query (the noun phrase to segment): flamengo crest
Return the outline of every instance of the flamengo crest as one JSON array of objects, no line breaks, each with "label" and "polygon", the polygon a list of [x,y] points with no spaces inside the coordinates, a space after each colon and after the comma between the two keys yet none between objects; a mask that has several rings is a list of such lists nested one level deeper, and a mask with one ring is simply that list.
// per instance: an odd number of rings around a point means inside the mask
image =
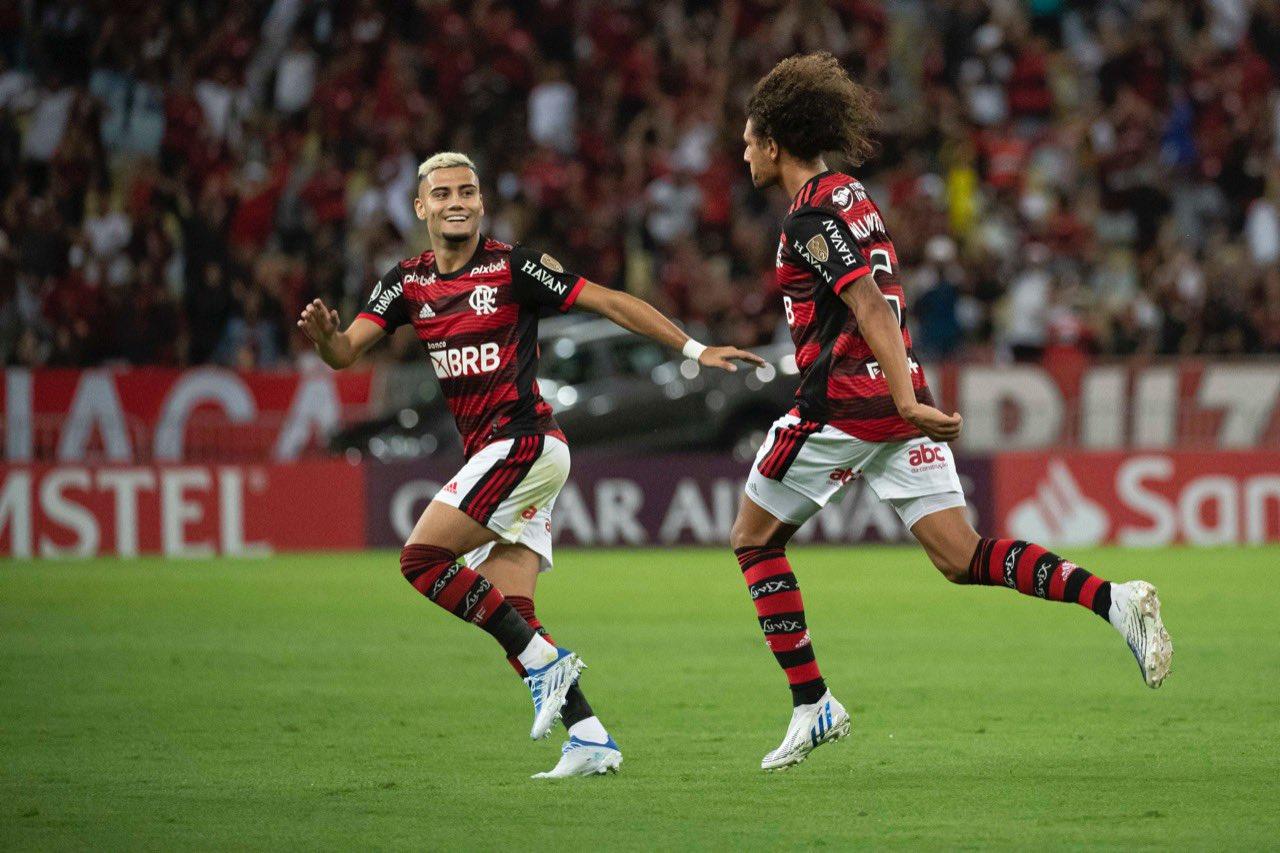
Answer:
[{"label": "flamengo crest", "polygon": [[477,315],[486,315],[495,313],[497,309],[496,304],[496,288],[479,284],[472,292],[469,299],[469,305]]}]

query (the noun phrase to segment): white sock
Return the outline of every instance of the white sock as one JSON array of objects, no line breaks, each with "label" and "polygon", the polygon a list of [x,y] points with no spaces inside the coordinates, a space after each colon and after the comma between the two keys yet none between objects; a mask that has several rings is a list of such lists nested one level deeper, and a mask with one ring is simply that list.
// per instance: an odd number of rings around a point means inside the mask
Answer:
[{"label": "white sock", "polygon": [[568,730],[569,735],[593,743],[606,743],[609,737],[604,727],[597,717],[593,715],[570,726]]},{"label": "white sock", "polygon": [[518,661],[526,670],[544,667],[555,661],[558,655],[556,647],[540,635],[535,634],[527,646],[517,657]]}]

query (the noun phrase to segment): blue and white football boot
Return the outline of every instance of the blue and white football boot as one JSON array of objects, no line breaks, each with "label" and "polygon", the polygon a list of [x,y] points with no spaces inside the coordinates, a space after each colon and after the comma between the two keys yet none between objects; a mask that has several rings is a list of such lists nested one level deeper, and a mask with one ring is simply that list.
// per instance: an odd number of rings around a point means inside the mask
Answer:
[{"label": "blue and white football boot", "polygon": [[623,757],[615,741],[609,736],[604,743],[595,743],[571,735],[569,740],[563,744],[561,758],[552,770],[536,774],[530,778],[539,779],[562,778],[582,776],[603,775],[609,773],[617,773],[622,762]]},{"label": "blue and white football boot", "polygon": [[1124,637],[1139,666],[1146,684],[1153,689],[1161,685],[1170,672],[1173,646],[1160,614],[1160,602],[1155,587],[1144,581],[1132,581],[1125,583],[1111,583],[1111,604],[1107,619]]},{"label": "blue and white football boot", "polygon": [[817,703],[795,706],[786,735],[779,747],[764,756],[760,766],[765,770],[780,770],[802,762],[812,750],[823,744],[841,739],[849,735],[851,728],[850,715],[828,690]]},{"label": "blue and white football boot", "polygon": [[566,649],[557,647],[557,659],[543,667],[527,669],[524,681],[531,691],[535,715],[530,735],[533,740],[545,738],[560,715],[568,692],[586,666],[576,654]]}]

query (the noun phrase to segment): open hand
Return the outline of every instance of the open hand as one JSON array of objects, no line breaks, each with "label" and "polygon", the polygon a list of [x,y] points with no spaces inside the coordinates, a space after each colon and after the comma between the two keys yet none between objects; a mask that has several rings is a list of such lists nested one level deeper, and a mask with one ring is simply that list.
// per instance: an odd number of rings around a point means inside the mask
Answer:
[{"label": "open hand", "polygon": [[702,366],[719,368],[731,372],[737,372],[737,366],[733,364],[734,360],[742,361],[757,367],[764,366],[766,361],[758,355],[730,346],[709,346],[699,356],[698,361]]},{"label": "open hand", "polygon": [[303,308],[297,324],[312,341],[318,344],[326,342],[337,332],[339,323],[338,311],[328,308],[322,300],[317,298]]},{"label": "open hand", "polygon": [[937,442],[953,442],[960,435],[963,419],[959,413],[948,415],[934,407],[919,403],[915,403],[900,411],[903,418],[923,432],[927,437]]}]

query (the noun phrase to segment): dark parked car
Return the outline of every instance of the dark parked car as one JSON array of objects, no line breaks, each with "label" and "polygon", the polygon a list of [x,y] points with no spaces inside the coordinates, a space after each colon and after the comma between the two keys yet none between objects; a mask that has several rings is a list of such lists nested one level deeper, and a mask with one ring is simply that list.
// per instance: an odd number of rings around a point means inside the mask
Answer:
[{"label": "dark parked car", "polygon": [[[540,337],[539,387],[573,446],[624,450],[725,449],[744,459],[751,457],[772,420],[789,409],[798,379],[790,342],[755,349],[769,364],[755,370],[744,365],[735,373],[705,368],[643,337],[636,336],[603,319],[554,318],[543,321]],[[357,450],[385,460],[460,449],[460,441],[426,364],[422,365],[424,380],[415,385],[427,401],[397,408],[385,417],[354,426],[335,436],[334,445],[339,450]]]}]

